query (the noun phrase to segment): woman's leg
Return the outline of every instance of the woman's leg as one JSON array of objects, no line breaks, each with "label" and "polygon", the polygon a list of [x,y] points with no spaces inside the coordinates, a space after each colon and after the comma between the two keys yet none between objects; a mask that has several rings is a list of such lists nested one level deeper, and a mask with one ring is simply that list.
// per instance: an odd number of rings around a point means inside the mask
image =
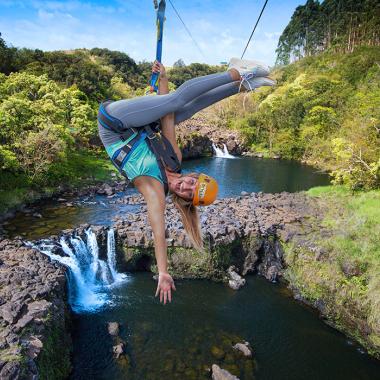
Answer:
[{"label": "woman's leg", "polygon": [[269,86],[274,85],[275,82],[268,78],[264,77],[255,77],[250,79],[248,84],[241,84],[241,81],[234,82],[223,85],[213,89],[205,93],[194,99],[179,110],[175,112],[175,125],[189,118],[199,111],[223,99],[241,92],[253,90],[260,87],[265,86]]},{"label": "woman's leg", "polygon": [[233,69],[226,72],[209,75],[192,79],[187,81],[174,92],[166,95],[156,96],[145,96],[133,99],[116,101],[107,106],[107,112],[120,120],[128,127],[139,127],[153,122],[170,113],[178,111],[185,105],[202,94],[220,86],[239,80],[240,76],[238,70]]},{"label": "woman's leg", "polygon": [[239,92],[239,87],[240,82],[233,82],[218,87],[207,92],[201,95],[188,103],[174,114],[175,118],[174,123],[177,124],[191,117],[196,113],[201,110],[221,100],[236,94]]}]

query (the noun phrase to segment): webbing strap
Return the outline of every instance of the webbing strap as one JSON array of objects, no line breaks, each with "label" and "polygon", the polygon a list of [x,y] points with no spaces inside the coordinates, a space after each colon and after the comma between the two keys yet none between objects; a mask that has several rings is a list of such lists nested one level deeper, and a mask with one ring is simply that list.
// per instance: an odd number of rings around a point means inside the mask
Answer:
[{"label": "webbing strap", "polygon": [[112,161],[121,169],[123,168],[125,163],[133,152],[137,147],[141,141],[145,139],[147,133],[143,132],[142,133],[136,136],[129,142],[119,149],[115,151],[112,157]]},{"label": "webbing strap", "polygon": [[113,117],[106,112],[105,106],[109,104],[111,102],[107,102],[105,103],[101,103],[99,108],[98,117],[99,122],[101,122],[102,126],[110,130],[112,130],[118,133],[122,133],[126,131],[125,130],[123,123],[118,119]]},{"label": "webbing strap", "polygon": [[161,133],[156,133],[152,130],[150,126],[146,126],[145,129],[149,143],[150,143],[153,149],[153,153],[157,156],[156,157],[161,159],[167,168],[174,172],[180,173],[181,169],[181,165],[175,152],[169,140]]},{"label": "webbing strap", "polygon": [[110,115],[106,110],[106,106],[113,102],[110,100],[100,104],[98,115],[97,117],[100,124],[105,128],[111,131],[119,134],[121,138],[125,141],[131,138],[135,134],[139,132],[136,128],[129,127],[125,125],[122,121]]},{"label": "webbing strap", "polygon": [[151,150],[155,156],[157,160],[164,183],[165,194],[168,194],[169,190],[168,182],[165,169],[166,168],[173,172],[180,173],[181,169],[180,163],[176,154],[170,142],[165,136],[160,133],[156,133],[152,130],[150,126],[146,126],[145,130],[147,134],[147,139],[148,145]]}]

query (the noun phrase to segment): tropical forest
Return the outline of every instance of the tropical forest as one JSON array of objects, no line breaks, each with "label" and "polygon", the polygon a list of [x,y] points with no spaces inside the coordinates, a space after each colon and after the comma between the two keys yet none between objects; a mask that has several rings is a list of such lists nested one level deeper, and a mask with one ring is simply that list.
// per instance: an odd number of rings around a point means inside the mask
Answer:
[{"label": "tropical forest", "polygon": [[[164,50],[177,45],[177,58],[162,68],[155,63],[154,54],[141,60],[124,50],[105,45],[81,46],[72,41],[69,49],[52,49],[20,46],[10,39],[4,18],[0,17],[0,379],[215,379],[378,379],[380,367],[380,3],[375,0],[303,0],[281,2],[291,10],[275,40],[274,61],[267,64],[255,62],[255,36],[280,5],[265,0],[257,4],[248,29],[253,27],[251,47],[239,64],[192,62],[182,59],[180,45],[165,44],[166,28],[176,18],[191,44],[198,31],[186,26],[202,7],[211,7],[215,0],[202,5],[160,0],[149,4],[157,53],[163,40]],[[159,174],[139,174],[134,181],[117,163],[115,149],[128,145],[124,135],[102,124],[100,103],[111,99],[105,118],[119,117],[118,108],[142,100],[171,108],[158,98],[177,104],[175,98],[192,92],[200,82],[224,77],[235,70],[239,76],[232,93],[207,104],[207,95],[217,97],[217,87],[186,102],[183,111],[205,101],[207,105],[167,131],[180,108],[161,117],[159,141],[169,140],[183,170],[175,173],[147,142]],[[64,1],[43,2],[52,13],[96,6]],[[15,1],[0,6],[0,13],[19,8]],[[205,200],[213,191],[209,182],[215,181],[218,195],[210,201]],[[126,151],[131,163],[139,150],[137,145]],[[242,65],[255,65],[251,75],[237,70]],[[105,143],[104,133],[119,141],[111,147]],[[156,70],[158,93],[151,93]],[[190,201],[182,195],[185,188],[192,190]],[[207,45],[194,41],[194,52]],[[250,85],[260,78],[270,84]],[[267,70],[265,76],[256,74],[256,68]],[[148,158],[138,170],[147,170]],[[117,0],[108,6],[121,6]],[[216,7],[226,8],[224,0]],[[95,1],[106,12],[104,3]]]}]

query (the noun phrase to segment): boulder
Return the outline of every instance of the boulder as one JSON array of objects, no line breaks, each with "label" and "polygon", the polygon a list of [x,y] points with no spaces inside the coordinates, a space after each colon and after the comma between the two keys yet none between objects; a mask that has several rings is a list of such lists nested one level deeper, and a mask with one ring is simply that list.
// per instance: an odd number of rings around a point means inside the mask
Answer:
[{"label": "boulder", "polygon": [[110,185],[106,184],[104,186],[104,191],[107,196],[110,196],[114,194],[114,190]]},{"label": "boulder", "polygon": [[47,316],[48,311],[51,307],[52,306],[51,302],[49,302],[45,300],[39,300],[37,301],[31,302],[28,306],[28,314],[35,318],[43,318]]},{"label": "boulder", "polygon": [[228,140],[226,144],[227,148],[230,153],[232,152],[236,152],[237,148],[238,150],[238,145],[236,141],[236,140],[231,138],[231,139]]},{"label": "boulder", "polygon": [[277,279],[278,274],[279,270],[277,266],[278,265],[273,265],[269,267],[265,274],[265,278],[270,281],[273,282],[275,282]]},{"label": "boulder", "polygon": [[214,364],[212,366],[212,379],[215,380],[239,380],[239,378],[233,375],[227,371],[219,367],[218,365]]},{"label": "boulder", "polygon": [[43,344],[39,338],[34,337],[29,343],[27,351],[27,356],[32,359],[36,358],[39,354],[42,348],[43,348]]},{"label": "boulder", "polygon": [[356,276],[360,276],[362,273],[362,271],[357,263],[350,262],[348,261],[344,261],[341,265],[341,269],[344,274],[347,278],[350,278]]},{"label": "boulder", "polygon": [[25,327],[32,321],[33,321],[33,316],[29,315],[31,314],[27,314],[18,320],[18,321],[15,326],[15,331],[19,331]]},{"label": "boulder", "polygon": [[228,283],[230,288],[234,290],[238,290],[245,285],[246,281],[246,280],[239,275],[236,271],[236,267],[232,266],[228,268],[227,273],[229,278],[229,282]]},{"label": "boulder", "polygon": [[238,343],[233,346],[234,349],[239,351],[246,357],[250,357],[252,356],[252,352],[250,348],[249,347],[249,343],[247,342],[243,342],[245,343]]},{"label": "boulder", "polygon": [[0,375],[0,379],[3,380],[15,380],[19,378],[21,368],[20,367],[20,363],[11,361],[6,363],[1,370]]},{"label": "boulder", "polygon": [[119,335],[119,324],[116,322],[109,322],[108,325],[108,331],[111,336],[115,337]]},{"label": "boulder", "polygon": [[125,350],[125,346],[122,342],[118,344],[114,346],[113,345],[113,350],[114,356],[117,360],[121,355],[123,355]]},{"label": "boulder", "polygon": [[11,324],[15,323],[18,319],[22,313],[22,310],[24,306],[21,302],[7,302],[0,307],[0,314],[5,321]]}]

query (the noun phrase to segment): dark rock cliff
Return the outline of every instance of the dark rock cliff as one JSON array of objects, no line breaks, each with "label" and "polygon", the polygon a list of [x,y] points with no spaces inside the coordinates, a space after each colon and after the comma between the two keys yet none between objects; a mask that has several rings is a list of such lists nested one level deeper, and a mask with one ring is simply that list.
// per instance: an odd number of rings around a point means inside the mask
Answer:
[{"label": "dark rock cliff", "polygon": [[65,379],[70,372],[70,351],[69,318],[66,300],[66,287],[65,270],[40,253],[31,248],[25,247],[21,241],[1,240],[0,245],[0,375],[1,380],[12,379],[35,379],[39,373],[40,378],[51,379]]},{"label": "dark rock cliff", "polygon": [[179,124],[176,128],[177,136],[177,140],[183,155],[183,159],[197,158],[199,157],[212,155],[213,153],[212,143],[222,149],[224,144],[225,144],[229,152],[234,155],[240,155],[247,150],[238,131],[231,130],[214,126],[201,114],[199,114]]}]

